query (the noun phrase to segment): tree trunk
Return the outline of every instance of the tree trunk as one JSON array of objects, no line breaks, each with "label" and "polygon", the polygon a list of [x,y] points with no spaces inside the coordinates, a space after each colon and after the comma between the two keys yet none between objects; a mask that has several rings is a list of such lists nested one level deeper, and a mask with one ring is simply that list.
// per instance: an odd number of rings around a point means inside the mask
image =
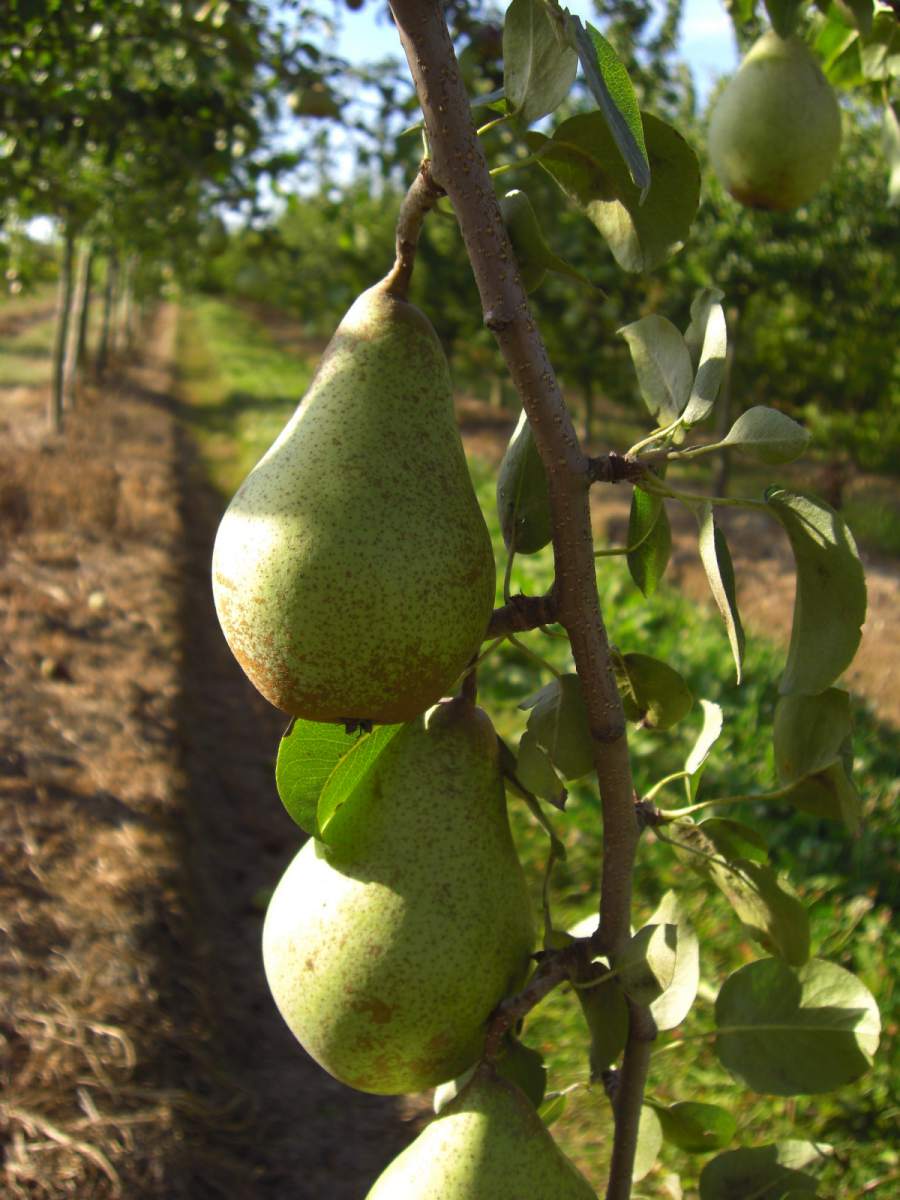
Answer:
[{"label": "tree trunk", "polygon": [[584,408],[583,425],[583,440],[586,447],[590,446],[592,435],[593,413],[593,404],[594,400],[591,374],[586,373],[581,376],[582,399]]},{"label": "tree trunk", "polygon": [[80,314],[78,349],[78,362],[82,365],[86,360],[88,334],[91,304],[93,298],[92,283],[93,266],[95,255],[95,247],[93,241],[89,245],[89,250],[86,274],[85,292]]},{"label": "tree trunk", "polygon": [[68,222],[64,228],[62,253],[57,300],[56,326],[53,353],[52,384],[49,413],[49,420],[52,431],[57,434],[62,430],[64,401],[64,364],[73,291],[73,265],[75,234]]},{"label": "tree trunk", "polygon": [[111,346],[114,302],[117,287],[118,269],[118,257],[111,253],[107,259],[101,328],[96,361],[96,368],[98,377],[102,377],[107,368]]},{"label": "tree trunk", "polygon": [[91,239],[82,239],[79,249],[70,309],[62,370],[62,404],[64,409],[74,408],[75,398],[75,388],[79,359],[79,348],[82,336],[82,324],[88,286],[88,276],[91,252]]}]

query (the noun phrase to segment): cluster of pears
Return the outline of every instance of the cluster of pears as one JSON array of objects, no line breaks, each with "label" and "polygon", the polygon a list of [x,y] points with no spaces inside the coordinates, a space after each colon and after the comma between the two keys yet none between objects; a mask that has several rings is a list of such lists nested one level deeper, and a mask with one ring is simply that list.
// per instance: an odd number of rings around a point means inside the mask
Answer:
[{"label": "cluster of pears", "polygon": [[471,1073],[436,1119],[375,1183],[370,1200],[513,1200],[527,1194],[550,1200],[581,1200],[595,1193],[557,1148],[526,1094],[482,1060],[489,1017],[500,1001],[524,983],[536,940],[527,882],[511,838],[497,735],[487,715],[466,696],[441,700],[479,650],[494,602],[495,572],[490,538],[470,481],[453,411],[447,363],[430,322],[394,290],[391,276],[362,295],[344,317],[296,414],[235,495],[219,527],[213,558],[214,598],[225,637],[252,682],[275,705],[306,720],[402,724],[328,826],[325,841],[313,837],[297,854],[274,891],[263,926],[263,963],[272,994],[288,1026],[310,1055],[337,1079],[364,1092],[392,1094],[421,1090]]},{"label": "cluster of pears", "polygon": [[789,211],[808,201],[830,174],[840,148],[842,119],[836,97],[806,43],[796,34],[784,39],[770,29],[757,40],[715,104],[709,125],[709,150],[713,169],[727,191],[744,206]]}]

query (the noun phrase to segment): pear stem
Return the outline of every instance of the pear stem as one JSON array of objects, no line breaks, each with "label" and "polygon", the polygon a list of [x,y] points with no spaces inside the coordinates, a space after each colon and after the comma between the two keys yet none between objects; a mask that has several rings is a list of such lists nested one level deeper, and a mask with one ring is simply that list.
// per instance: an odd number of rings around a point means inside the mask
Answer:
[{"label": "pear stem", "polygon": [[418,172],[401,205],[396,232],[396,256],[394,265],[382,282],[382,286],[387,293],[401,300],[407,299],[416,253],[418,240],[425,217],[435,206],[437,202],[445,193],[432,177],[430,169],[430,160],[426,158],[421,162]]}]

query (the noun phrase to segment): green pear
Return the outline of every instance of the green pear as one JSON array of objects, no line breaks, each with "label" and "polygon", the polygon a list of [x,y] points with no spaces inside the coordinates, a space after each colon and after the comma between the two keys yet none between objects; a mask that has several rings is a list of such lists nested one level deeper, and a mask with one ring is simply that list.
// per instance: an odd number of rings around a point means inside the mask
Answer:
[{"label": "green pear", "polygon": [[546,546],[552,540],[552,524],[548,485],[545,469],[533,437],[531,427],[523,410],[505,453],[498,474],[496,495],[497,509],[504,541],[507,547],[521,553],[534,553]]},{"label": "green pear", "polygon": [[783,39],[770,30],[755,43],[713,107],[709,129],[709,151],[714,172],[730,194],[744,206],[788,211],[808,201],[828,176],[837,157],[841,139],[841,118],[837,99],[805,42],[796,35]]},{"label": "green pear", "polygon": [[255,686],[272,704],[293,715],[316,721],[357,720],[391,724],[411,719],[448,692],[481,644],[494,602],[495,570],[490,538],[471,483],[455,419],[447,362],[432,326],[418,309],[389,292],[386,280],[363,293],[347,313],[331,341],[307,393],[282,433],[239,488],[220,523],[213,555],[213,592],[220,623],[231,649]]},{"label": "green pear", "polygon": [[311,840],[293,860],[274,892],[263,928],[263,959],[269,986],[282,1016],[308,1053],[339,1080],[362,1091],[391,1094],[421,1090],[461,1074],[482,1054],[487,1016],[525,978],[535,935],[526,881],[511,838],[496,735],[486,714],[463,698],[442,702],[403,727],[385,748],[368,775],[327,827],[328,845]]},{"label": "green pear", "polygon": [[556,1144],[526,1095],[486,1064],[480,1065],[466,1087],[384,1171],[368,1194],[367,1200],[597,1200],[593,1188]]}]

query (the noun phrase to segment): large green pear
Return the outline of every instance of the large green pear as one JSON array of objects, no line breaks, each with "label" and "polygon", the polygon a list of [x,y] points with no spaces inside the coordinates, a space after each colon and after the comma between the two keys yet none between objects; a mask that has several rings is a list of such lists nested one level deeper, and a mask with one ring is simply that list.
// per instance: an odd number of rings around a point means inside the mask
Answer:
[{"label": "large green pear", "polygon": [[594,1189],[558,1147],[527,1097],[487,1065],[481,1065],[461,1092],[384,1171],[368,1194],[367,1200],[597,1200]]},{"label": "large green pear", "polygon": [[841,117],[836,97],[805,42],[798,35],[783,39],[769,30],[755,43],[713,107],[709,129],[709,151],[714,172],[733,197],[745,206],[788,211],[808,201],[828,176],[835,161],[841,141]]},{"label": "large green pear", "polygon": [[463,698],[442,702],[403,727],[385,748],[370,773],[327,828],[328,845],[312,840],[295,857],[273,894],[263,929],[263,959],[269,986],[283,1018],[310,1055],[339,1080],[362,1091],[395,1094],[423,1089],[461,1074],[482,1054],[486,1019],[499,1001],[524,980],[535,935],[526,882],[511,837],[495,732],[485,713]]},{"label": "large green pear", "polygon": [[364,720],[387,724],[411,719],[448,692],[482,642],[494,602],[495,572],[490,538],[472,487],[454,415],[447,362],[432,326],[418,309],[391,293],[385,280],[360,296],[339,325],[307,393],[284,430],[237,491],[220,524],[213,553],[213,591],[220,623],[231,649],[255,686],[271,703],[293,715],[316,721]]}]

